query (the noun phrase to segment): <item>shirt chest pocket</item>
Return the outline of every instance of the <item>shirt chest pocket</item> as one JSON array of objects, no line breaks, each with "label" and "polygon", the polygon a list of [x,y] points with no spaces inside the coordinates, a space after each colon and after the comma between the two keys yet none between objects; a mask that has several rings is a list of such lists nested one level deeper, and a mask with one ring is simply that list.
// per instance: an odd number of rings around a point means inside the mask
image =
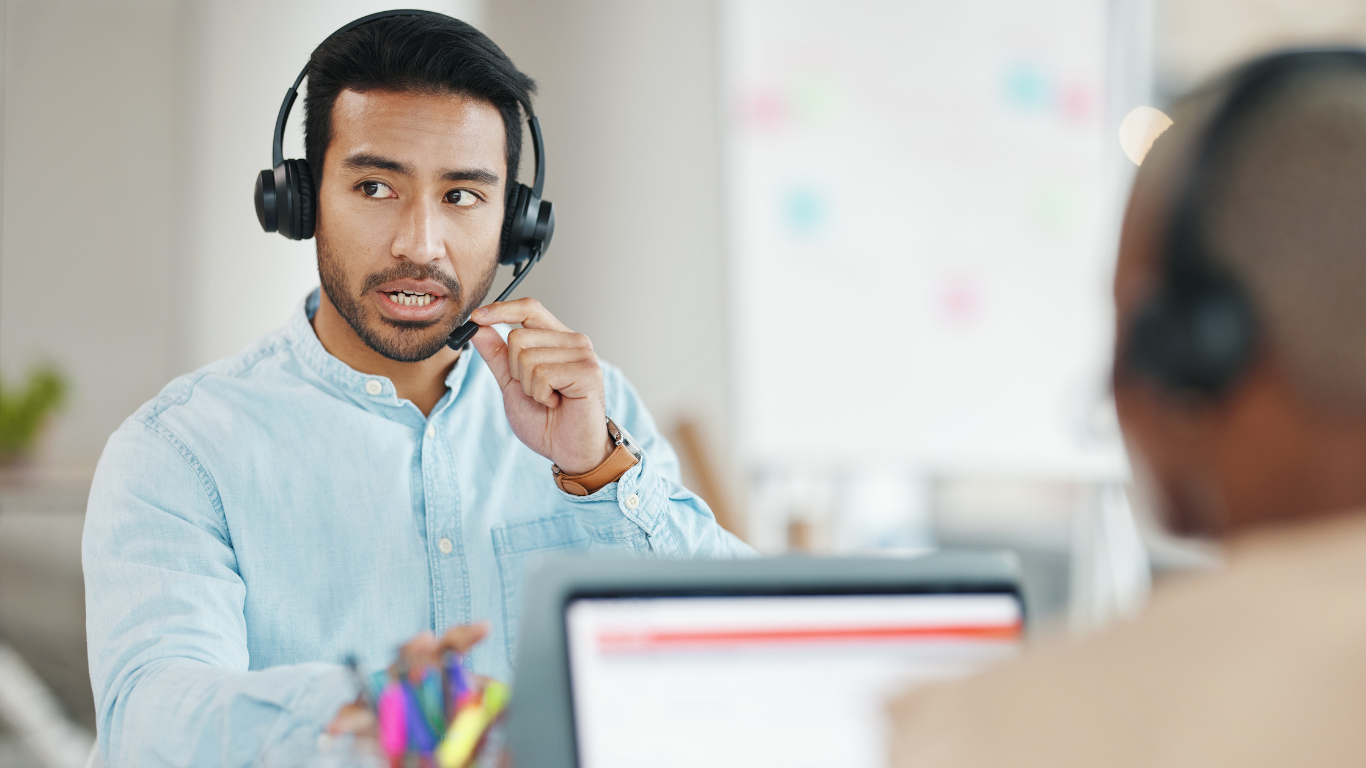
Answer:
[{"label": "shirt chest pocket", "polygon": [[513,665],[520,617],[523,584],[528,564],[540,555],[556,551],[587,549],[591,540],[572,513],[513,523],[492,528],[493,545],[500,575],[503,607],[503,626],[509,665]]}]

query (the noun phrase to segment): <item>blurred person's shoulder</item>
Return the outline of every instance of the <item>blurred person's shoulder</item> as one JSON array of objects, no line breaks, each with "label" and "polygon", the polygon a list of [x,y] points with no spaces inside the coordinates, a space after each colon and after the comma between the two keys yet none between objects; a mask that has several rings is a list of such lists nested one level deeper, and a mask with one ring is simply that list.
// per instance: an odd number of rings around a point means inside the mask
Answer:
[{"label": "blurred person's shoulder", "polygon": [[1022,766],[1366,765],[1366,729],[1360,728],[1360,713],[1366,710],[1366,532],[1366,511],[1311,523],[1252,534],[1232,545],[1224,569],[1163,585],[1142,617],[1083,642],[1061,642],[1031,650],[1018,660],[971,679],[912,692],[892,704],[894,766],[940,766],[1007,764]]}]

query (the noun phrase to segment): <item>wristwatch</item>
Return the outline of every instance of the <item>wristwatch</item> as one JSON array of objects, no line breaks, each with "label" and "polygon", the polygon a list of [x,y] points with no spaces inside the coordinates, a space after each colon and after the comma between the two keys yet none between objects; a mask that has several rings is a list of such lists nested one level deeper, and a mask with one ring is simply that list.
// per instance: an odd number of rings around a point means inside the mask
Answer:
[{"label": "wristwatch", "polygon": [[578,496],[586,496],[617,480],[641,460],[643,453],[638,444],[625,429],[620,428],[609,418],[606,422],[608,433],[616,447],[601,464],[586,473],[575,475],[567,475],[557,466],[552,464],[552,470],[557,486],[566,493]]}]

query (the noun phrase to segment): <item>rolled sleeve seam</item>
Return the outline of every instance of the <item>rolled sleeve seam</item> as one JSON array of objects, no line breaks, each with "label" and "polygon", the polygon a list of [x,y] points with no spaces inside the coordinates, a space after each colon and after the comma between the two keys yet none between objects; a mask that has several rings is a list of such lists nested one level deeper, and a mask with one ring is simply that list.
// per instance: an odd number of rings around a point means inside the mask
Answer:
[{"label": "rolled sleeve seam", "polygon": [[231,547],[231,538],[220,496],[215,481],[191,449],[167,426],[153,419],[139,419],[138,421],[150,430],[159,435],[174,448],[195,474],[208,501],[215,512],[224,534],[228,539],[227,543]]}]

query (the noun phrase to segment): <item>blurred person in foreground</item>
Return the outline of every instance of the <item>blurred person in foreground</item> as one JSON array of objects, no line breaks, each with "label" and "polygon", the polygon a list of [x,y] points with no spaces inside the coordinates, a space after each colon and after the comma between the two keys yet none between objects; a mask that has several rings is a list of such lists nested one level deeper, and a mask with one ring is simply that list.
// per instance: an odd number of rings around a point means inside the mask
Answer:
[{"label": "blurred person in foreground", "polygon": [[[1164,586],[1140,618],[1086,642],[1037,649],[1015,662],[960,683],[914,691],[892,705],[894,766],[1261,766],[1366,764],[1366,298],[1366,54],[1352,51],[1286,53],[1256,61],[1184,100],[1138,172],[1124,224],[1114,287],[1117,310],[1116,402],[1134,465],[1175,533],[1217,538],[1225,544],[1225,568]],[[1204,342],[1225,359],[1200,362],[1194,349]]]},{"label": "blurred person in foreground", "polygon": [[[368,671],[384,667],[398,648],[463,651],[473,672],[509,680],[526,562],[540,551],[592,549],[661,556],[728,556],[751,551],[717,524],[704,502],[679,484],[677,458],[622,372],[598,360],[591,343],[530,298],[481,307],[498,267],[507,196],[517,179],[523,119],[531,113],[532,82],[489,39],[466,23],[437,14],[404,12],[330,36],[311,55],[304,108],[307,164],[317,185],[317,261],[321,284],[300,303],[285,326],[238,355],[177,379],[121,425],[106,445],[91,489],[83,545],[89,655],[101,752],[110,766],[244,766],[315,743],[322,729],[352,730],[357,685],[340,663],[354,654]],[[481,326],[470,348],[450,349],[446,340],[468,317]],[[638,437],[638,451],[615,439],[619,428]],[[502,336],[494,324],[519,325]]]}]

